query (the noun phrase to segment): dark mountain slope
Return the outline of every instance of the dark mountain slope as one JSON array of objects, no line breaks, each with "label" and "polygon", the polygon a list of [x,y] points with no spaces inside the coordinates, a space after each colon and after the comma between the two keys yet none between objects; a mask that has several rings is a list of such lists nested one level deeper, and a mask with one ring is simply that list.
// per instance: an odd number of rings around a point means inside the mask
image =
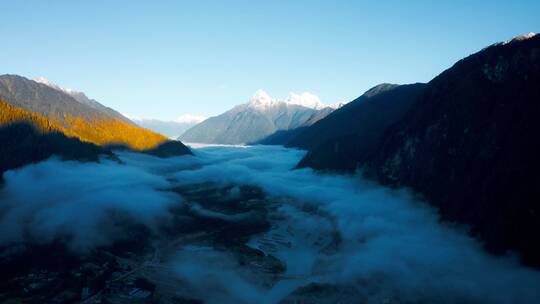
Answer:
[{"label": "dark mountain slope", "polygon": [[289,142],[287,146],[307,149],[310,151],[298,166],[303,167],[308,166],[319,169],[354,171],[358,165],[371,153],[388,127],[402,118],[425,87],[425,84],[399,85],[383,84],[373,88],[357,99],[341,108],[302,132]]},{"label": "dark mountain slope", "polygon": [[410,103],[402,102],[402,97],[415,94],[424,84],[417,84],[402,86],[391,84],[381,84],[369,90],[358,98],[342,107],[314,124],[289,142],[286,146],[307,149],[312,149],[330,140],[340,137],[352,135],[358,133],[358,128],[364,128],[368,125],[381,123],[381,116],[385,116],[389,119],[397,113],[404,112],[403,108],[408,109]]},{"label": "dark mountain slope", "polygon": [[12,106],[0,100],[0,149],[0,179],[2,173],[7,170],[13,169],[27,164],[41,161],[46,159],[53,155],[57,155],[64,159],[84,161],[97,161],[100,154],[112,156],[111,152],[105,149],[90,143],[81,142],[79,139],[66,137],[61,131],[62,127],[39,114],[31,113],[22,109]]},{"label": "dark mountain slope", "polygon": [[283,130],[279,130],[253,144],[272,145],[286,145],[303,132],[309,127],[326,117],[336,110],[335,108],[327,107],[322,109],[321,109],[314,113],[305,121],[301,124],[290,129]]},{"label": "dark mountain slope", "polygon": [[299,127],[294,129],[286,130],[279,130],[268,136],[254,143],[254,144],[269,145],[286,145],[297,136],[306,130],[309,127]]},{"label": "dark mountain slope", "polygon": [[444,218],[470,224],[473,232],[481,237],[490,249],[501,252],[507,249],[515,250],[523,255],[525,261],[540,267],[540,243],[538,237],[540,230],[540,133],[540,35],[528,39],[517,39],[489,47],[460,61],[431,81],[425,91],[403,120],[391,128],[385,135],[382,144],[366,163],[366,170],[384,183],[397,186],[408,186],[424,195],[429,202],[438,208]]}]

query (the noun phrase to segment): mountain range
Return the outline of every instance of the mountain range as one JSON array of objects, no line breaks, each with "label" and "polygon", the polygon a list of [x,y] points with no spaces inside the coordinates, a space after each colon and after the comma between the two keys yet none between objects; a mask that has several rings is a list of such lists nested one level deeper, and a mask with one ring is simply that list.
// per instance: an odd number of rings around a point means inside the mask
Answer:
[{"label": "mountain range", "polygon": [[41,78],[35,81],[16,75],[1,75],[0,80],[0,106],[2,110],[0,121],[0,137],[7,138],[1,148],[0,172],[28,163],[42,160],[54,154],[70,159],[96,160],[98,154],[111,154],[110,148],[121,148],[150,153],[162,156],[179,155],[191,153],[188,148],[178,141],[170,141],[163,135],[141,128],[114,110],[104,106],[80,92],[63,89]]},{"label": "mountain range", "polygon": [[239,105],[220,115],[209,118],[186,131],[179,139],[186,142],[218,144],[248,144],[263,141],[277,132],[292,130],[309,126],[325,117],[341,105],[326,106],[319,101],[318,97],[309,93],[299,94],[291,93],[286,100],[273,99],[264,90],[258,90],[252,98],[246,103]]},{"label": "mountain range", "polygon": [[426,84],[396,85],[383,84],[371,89],[359,98],[298,133],[284,144],[309,150],[297,167],[310,167],[320,170],[346,172],[359,172],[381,183],[395,187],[407,187],[420,194],[432,205],[438,209],[443,219],[463,223],[493,252],[503,253],[509,250],[519,253],[525,263],[540,267],[540,245],[535,234],[540,230],[540,179],[537,174],[540,170],[540,48],[540,35],[529,34],[490,46],[461,60]]},{"label": "mountain range", "polygon": [[[494,253],[517,252],[526,264],[540,267],[540,245],[535,234],[540,230],[540,179],[537,173],[540,169],[540,47],[540,35],[529,34],[489,46],[459,61],[429,82],[403,85],[380,84],[344,106],[326,107],[312,94],[291,95],[285,100],[275,100],[263,91],[258,91],[248,102],[193,126],[180,137],[183,141],[222,144],[278,144],[308,150],[297,168],[310,167],[319,170],[362,174],[380,183],[394,187],[405,187],[420,195],[438,210],[444,220],[462,223]],[[101,153],[114,157],[109,147],[119,145],[130,149],[166,156],[192,153],[180,141],[170,141],[164,136],[140,127],[127,118],[81,93],[62,88],[43,79],[33,81],[17,75],[2,75],[0,79],[0,139],[4,143],[0,149],[0,171],[41,160],[55,154],[67,159],[96,160]]]}]

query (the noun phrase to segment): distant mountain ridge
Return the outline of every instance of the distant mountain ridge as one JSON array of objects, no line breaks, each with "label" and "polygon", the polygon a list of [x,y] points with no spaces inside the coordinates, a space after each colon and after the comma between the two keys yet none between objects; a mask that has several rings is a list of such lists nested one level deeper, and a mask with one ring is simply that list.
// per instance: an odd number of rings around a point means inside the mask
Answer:
[{"label": "distant mountain ridge", "polygon": [[201,122],[199,121],[195,122],[195,120],[188,120],[184,122],[180,121],[166,121],[157,119],[153,119],[135,118],[132,117],[129,119],[141,127],[164,135],[171,139],[175,139],[179,137],[187,130]]},{"label": "distant mountain ridge", "polygon": [[281,130],[291,130],[310,125],[323,118],[335,109],[323,105],[316,96],[308,93],[300,94],[290,94],[286,100],[277,100],[270,97],[266,92],[259,90],[248,102],[237,106],[222,114],[208,119],[186,131],[179,139],[188,142],[193,142],[217,144],[238,144],[255,143]]}]

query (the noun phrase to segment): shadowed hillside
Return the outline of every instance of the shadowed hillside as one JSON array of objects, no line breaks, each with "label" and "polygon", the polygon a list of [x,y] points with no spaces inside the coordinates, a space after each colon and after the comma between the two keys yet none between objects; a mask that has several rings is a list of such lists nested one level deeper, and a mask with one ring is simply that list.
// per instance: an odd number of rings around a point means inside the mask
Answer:
[{"label": "shadowed hillside", "polygon": [[76,138],[68,138],[62,132],[62,127],[41,115],[29,112],[22,109],[11,106],[0,100],[0,143],[0,174],[7,170],[13,169],[27,164],[41,161],[46,159],[53,155],[57,155],[67,160],[93,161],[97,161],[100,154],[113,155],[110,151],[90,143],[83,142]]},{"label": "shadowed hillside", "polygon": [[299,134],[286,145],[290,147],[298,147],[310,151],[300,163],[299,168],[308,166],[319,169],[324,169],[352,171],[372,152],[388,127],[402,118],[425,87],[425,84],[402,85],[382,84],[369,90],[360,97],[332,113],[324,119],[316,123]]},{"label": "shadowed hillside", "polygon": [[[57,155],[67,160],[98,161],[100,154],[113,156],[111,149],[117,147],[118,139],[127,138],[131,135],[137,136],[137,128],[118,122],[112,122],[113,126],[119,124],[129,132],[120,132],[112,133],[115,129],[110,130],[108,125],[98,125],[94,127],[88,124],[81,119],[76,120],[73,128],[68,128],[64,125],[49,119],[41,114],[33,113],[9,104],[0,99],[0,143],[0,174],[7,170],[13,169],[27,164],[41,161],[53,155]],[[191,150],[178,141],[171,141],[165,140],[148,149],[140,149],[139,151],[161,157],[166,157],[191,154]],[[130,142],[140,147],[145,147],[144,136]],[[133,149],[128,145],[120,145],[125,149]],[[99,144],[107,145],[102,148]]]},{"label": "shadowed hillside", "polygon": [[[528,35],[490,46],[458,62],[435,78],[414,95],[387,95],[407,86],[400,86],[376,95],[369,100],[353,103],[335,112],[303,132],[305,140],[294,142],[293,146],[308,148],[309,152],[299,165],[321,169],[353,172],[358,168],[385,184],[397,187],[410,187],[416,192],[423,194],[427,201],[438,208],[444,219],[469,224],[473,234],[480,237],[493,252],[504,253],[507,249],[519,252],[525,262],[540,267],[540,246],[535,236],[540,229],[540,180],[537,175],[540,170],[540,84],[540,35]],[[385,114],[399,104],[409,105],[396,121]],[[374,100],[386,96],[390,106],[376,111]],[[326,143],[316,144],[329,135]],[[339,116],[351,118],[335,119]],[[403,104],[404,96],[409,99]]]},{"label": "shadowed hillside", "polygon": [[442,217],[470,224],[474,233],[482,237],[490,248],[501,253],[510,248],[523,254],[525,261],[540,267],[540,245],[536,236],[540,229],[540,179],[538,175],[540,168],[540,56],[540,34],[530,38],[522,37],[489,47],[460,61],[431,81],[425,91],[402,121],[391,128],[385,135],[383,142],[366,164],[383,183],[400,186],[408,186],[425,195],[428,200],[440,209]]}]

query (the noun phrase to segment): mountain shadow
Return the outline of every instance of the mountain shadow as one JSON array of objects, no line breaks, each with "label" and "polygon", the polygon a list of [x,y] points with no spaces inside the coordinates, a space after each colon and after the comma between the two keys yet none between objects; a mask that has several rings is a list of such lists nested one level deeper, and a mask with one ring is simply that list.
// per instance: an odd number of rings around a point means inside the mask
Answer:
[{"label": "mountain shadow", "polygon": [[44,160],[54,155],[56,155],[65,160],[90,161],[97,162],[100,155],[113,157],[113,154],[108,150],[90,143],[83,142],[75,138],[70,138],[59,132],[51,132],[45,133],[29,122],[20,121],[6,125],[0,127],[0,168],[0,175],[5,171],[17,168],[32,163],[36,163]]},{"label": "mountain shadow", "polygon": [[181,142],[177,140],[169,140],[164,142],[153,148],[144,150],[135,150],[130,147],[126,145],[121,143],[111,144],[105,146],[107,149],[114,150],[130,151],[133,152],[143,153],[163,158],[165,158],[186,155],[193,155],[192,151],[186,146]]},{"label": "mountain shadow", "polygon": [[300,127],[295,129],[285,130],[279,130],[268,136],[258,141],[248,144],[252,145],[256,144],[267,145],[286,145],[297,136],[309,127]]}]

